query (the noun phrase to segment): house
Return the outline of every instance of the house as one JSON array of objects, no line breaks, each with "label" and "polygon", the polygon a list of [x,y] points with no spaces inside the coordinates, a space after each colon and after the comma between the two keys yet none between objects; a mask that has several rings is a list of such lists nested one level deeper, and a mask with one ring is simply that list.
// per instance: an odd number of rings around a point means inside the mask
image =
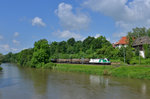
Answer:
[{"label": "house", "polygon": [[139,49],[139,52],[142,57],[145,58],[145,55],[143,45],[146,44],[150,44],[150,38],[147,36],[142,36],[144,37],[140,37],[135,40],[134,41],[132,46],[134,47],[132,48]]},{"label": "house", "polygon": [[113,43],[113,47],[117,48],[126,47],[127,47],[128,43],[128,41],[127,37],[122,37],[119,41],[114,44]]}]

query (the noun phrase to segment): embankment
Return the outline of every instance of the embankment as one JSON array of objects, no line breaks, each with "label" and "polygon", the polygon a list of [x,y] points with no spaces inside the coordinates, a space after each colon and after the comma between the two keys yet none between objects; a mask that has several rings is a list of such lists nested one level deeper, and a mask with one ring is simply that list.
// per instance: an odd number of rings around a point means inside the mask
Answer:
[{"label": "embankment", "polygon": [[104,75],[118,77],[138,78],[136,79],[150,79],[150,66],[120,66],[118,67],[110,65],[111,66],[102,66],[90,65],[86,65],[70,64],[57,64],[54,68],[53,66],[53,70],[61,71],[72,72],[80,72],[88,74]]}]

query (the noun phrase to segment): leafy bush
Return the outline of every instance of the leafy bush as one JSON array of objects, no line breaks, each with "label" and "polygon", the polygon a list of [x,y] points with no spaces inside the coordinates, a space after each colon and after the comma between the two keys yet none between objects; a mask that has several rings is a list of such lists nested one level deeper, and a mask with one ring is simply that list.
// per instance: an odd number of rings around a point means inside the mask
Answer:
[{"label": "leafy bush", "polygon": [[141,60],[141,64],[150,64],[150,57],[149,59],[145,59]]},{"label": "leafy bush", "polygon": [[48,63],[44,65],[43,64],[42,68],[47,69],[53,69],[53,67],[54,67],[58,64],[52,63]]},{"label": "leafy bush", "polygon": [[[150,64],[150,58],[148,59],[143,59],[141,56],[140,64],[145,65],[143,64],[148,65]],[[131,59],[130,64],[133,64],[131,65],[135,64],[139,64],[139,57],[135,57]]]},{"label": "leafy bush", "polygon": [[145,44],[144,47],[145,54],[145,58],[150,58],[150,46],[147,44]]},{"label": "leafy bush", "polygon": [[139,64],[139,60],[136,58],[132,58],[130,62],[130,64],[134,65],[135,64]]}]

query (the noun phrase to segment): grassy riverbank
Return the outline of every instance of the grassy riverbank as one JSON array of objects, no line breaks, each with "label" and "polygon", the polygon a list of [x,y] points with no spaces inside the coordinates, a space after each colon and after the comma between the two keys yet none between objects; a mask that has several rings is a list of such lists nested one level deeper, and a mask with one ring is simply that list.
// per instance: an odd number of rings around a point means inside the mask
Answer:
[{"label": "grassy riverbank", "polygon": [[94,66],[90,65],[85,65],[69,64],[58,64],[54,67],[53,68],[53,69],[59,71],[74,72],[80,72],[88,74],[104,75],[105,75],[117,77],[126,77],[131,78],[146,79],[150,79],[150,66],[122,66],[118,67],[114,66],[100,66],[92,65]]}]

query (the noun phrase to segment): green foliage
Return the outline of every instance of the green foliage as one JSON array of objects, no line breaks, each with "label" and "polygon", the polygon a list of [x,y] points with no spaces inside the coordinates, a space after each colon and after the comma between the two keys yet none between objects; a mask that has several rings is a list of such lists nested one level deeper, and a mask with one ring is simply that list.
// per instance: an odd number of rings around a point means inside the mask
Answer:
[{"label": "green foliage", "polygon": [[4,57],[0,52],[0,66],[3,61]]},{"label": "green foliage", "polygon": [[38,42],[35,42],[34,46],[34,50],[33,55],[31,61],[31,66],[34,67],[39,67],[37,68],[41,67],[43,67],[41,66],[49,62],[50,53],[49,52],[49,45],[47,40],[45,39],[41,39],[43,40],[39,40]]},{"label": "green foliage", "polygon": [[26,49],[21,51],[21,52],[17,54],[18,60],[17,58],[17,63],[22,66],[30,66],[31,61],[33,54],[33,49],[31,47],[30,49]]},{"label": "green foliage", "polygon": [[44,65],[43,64],[42,68],[47,69],[54,69],[52,68],[56,67],[57,64],[53,63],[48,63]]},{"label": "green foliage", "polygon": [[99,49],[105,46],[110,46],[112,44],[108,41],[107,41],[105,37],[101,36],[93,40],[91,44],[92,44],[92,50]]},{"label": "green foliage", "polygon": [[130,62],[133,56],[132,48],[131,47],[127,47],[126,50],[126,63],[130,64]]},{"label": "green foliage", "polygon": [[135,56],[139,56],[140,52],[139,54],[139,46],[136,50],[135,48]]},{"label": "green foliage", "polygon": [[10,53],[6,54],[3,60],[3,62],[12,62],[13,57],[13,53],[12,52],[8,52]]},{"label": "green foliage", "polygon": [[58,43],[57,52],[58,53],[63,53],[63,54],[67,52],[67,43],[64,41],[62,41]]},{"label": "green foliage", "polygon": [[144,46],[145,58],[150,58],[150,45],[146,44]]},{"label": "green foliage", "polygon": [[122,66],[118,67],[110,66],[103,66],[89,65],[85,65],[79,64],[81,65],[71,64],[57,64],[57,66],[52,69],[60,71],[73,72],[80,72],[88,74],[106,75],[117,77],[124,77],[131,78],[146,79],[150,79],[150,68],[146,66]]},{"label": "green foliage", "polygon": [[[147,35],[144,33],[150,32],[150,28],[149,30],[145,30],[144,28],[137,28],[132,30],[135,32],[131,32],[128,34],[129,42],[129,46],[126,48],[123,47],[119,49],[117,48],[113,48],[112,45],[105,37],[101,36],[97,38],[88,36],[90,37],[85,38],[85,40],[81,41],[77,41],[73,38],[71,38],[66,41],[56,42],[51,42],[49,45],[48,42],[46,39],[42,39],[34,43],[34,48],[27,49],[20,51],[22,52],[16,53],[14,54],[10,52],[11,53],[6,54],[4,58],[1,58],[1,54],[0,57],[0,61],[3,60],[3,62],[11,62],[16,63],[22,66],[28,66],[35,67],[39,68],[50,62],[51,59],[57,59],[59,58],[64,59],[73,58],[78,59],[85,58],[108,58],[111,60],[119,60],[124,61],[124,54],[125,56],[125,62],[129,64],[131,63],[133,64],[134,57],[139,55],[139,51],[135,50],[135,53],[134,51],[131,46],[132,46],[133,41],[133,37],[132,36],[142,32],[143,33],[139,35]],[[146,53],[146,58],[148,58],[150,57],[149,52],[149,50],[147,50]]]},{"label": "green foliage", "polygon": [[139,57],[135,57],[131,59],[130,63],[131,65],[135,65],[140,63],[140,65],[150,65],[150,58],[146,59],[143,59],[141,56],[139,61]]},{"label": "green foliage", "polygon": [[132,65],[139,64],[139,57],[135,57],[131,59],[130,64]]},{"label": "green foliage", "polygon": [[142,66],[144,67],[140,66],[123,66],[113,69],[111,74],[112,76],[121,77],[135,78],[142,79],[150,79],[150,68],[145,66],[146,67]]},{"label": "green foliage", "polygon": [[58,52],[57,49],[58,43],[56,42],[52,42],[50,45],[49,52],[50,50],[50,56],[53,56],[54,54],[54,53]]},{"label": "green foliage", "polygon": [[96,38],[88,36],[83,42],[83,50],[84,52],[92,47],[92,41]]},{"label": "green foliage", "polygon": [[100,49],[98,49],[96,54],[100,56],[99,57],[105,58],[104,57],[110,58],[114,58],[118,52],[117,53],[117,49],[116,51],[112,46],[108,46],[106,45]]},{"label": "green foliage", "polygon": [[67,44],[71,46],[74,46],[75,42],[75,39],[73,38],[71,38],[67,40]]},{"label": "green foliage", "polygon": [[128,32],[128,37],[133,37],[137,38],[143,36],[147,36],[148,35],[150,30],[145,28],[146,27],[141,28],[135,27],[137,28],[133,28],[132,31],[133,32]]},{"label": "green foliage", "polygon": [[129,47],[124,48],[126,47],[121,47],[119,50],[118,55],[120,58],[120,60],[124,62],[124,58],[125,58],[125,62],[128,64],[130,64],[131,59],[134,57],[133,49],[134,50],[132,47],[128,46]]},{"label": "green foliage", "polygon": [[82,41],[77,41],[74,45],[73,47],[74,51],[74,53],[80,53],[78,52],[83,51]]}]

